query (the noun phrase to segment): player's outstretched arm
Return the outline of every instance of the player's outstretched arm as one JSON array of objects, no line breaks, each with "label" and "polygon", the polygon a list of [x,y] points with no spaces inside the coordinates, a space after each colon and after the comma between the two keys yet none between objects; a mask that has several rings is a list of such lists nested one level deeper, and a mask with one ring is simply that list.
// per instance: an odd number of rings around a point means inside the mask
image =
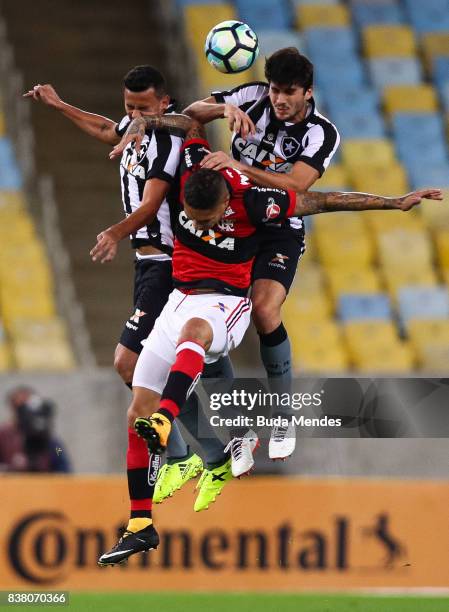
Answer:
[{"label": "player's outstretched arm", "polygon": [[107,144],[113,145],[117,143],[120,139],[115,130],[116,126],[115,122],[105,117],[85,111],[66,103],[61,99],[52,85],[48,84],[42,85],[38,84],[22,96],[24,97],[39,101],[56,110],[73,122],[78,127],[89,135]]},{"label": "player's outstretched arm", "polygon": [[126,237],[137,232],[138,229],[152,223],[160,207],[168,192],[170,187],[169,183],[161,179],[153,178],[146,182],[141,204],[137,209],[126,218],[120,222],[106,229],[98,235],[96,244],[90,252],[93,262],[99,261],[103,263],[109,262],[113,260],[117,252],[119,242]]},{"label": "player's outstretched arm", "polygon": [[131,121],[125,133],[120,141],[112,150],[109,155],[110,159],[116,158],[122,155],[124,150],[131,142],[135,142],[135,151],[139,153],[142,141],[146,131],[152,129],[165,129],[170,133],[177,136],[184,137],[193,125],[194,120],[183,114],[166,114],[168,115],[147,116],[149,115],[137,117]]},{"label": "player's outstretched arm", "polygon": [[248,115],[237,106],[227,103],[218,103],[213,95],[203,100],[197,101],[188,106],[183,113],[193,118],[202,124],[206,124],[216,119],[223,118],[227,119],[230,131],[240,133],[244,138],[250,134],[255,134],[255,128],[254,124]]},{"label": "player's outstretched arm", "polygon": [[327,212],[346,211],[383,210],[398,210],[407,211],[420,204],[423,199],[438,200],[443,200],[442,190],[431,188],[412,192],[403,196],[395,198],[363,193],[337,192],[321,193],[323,192],[305,192],[296,196],[296,204],[293,215],[304,216]]}]

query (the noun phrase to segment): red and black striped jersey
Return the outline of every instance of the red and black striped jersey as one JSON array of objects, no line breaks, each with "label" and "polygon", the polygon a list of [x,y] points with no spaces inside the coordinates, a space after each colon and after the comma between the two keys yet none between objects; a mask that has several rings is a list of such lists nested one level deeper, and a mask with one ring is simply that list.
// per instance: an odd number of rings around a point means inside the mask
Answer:
[{"label": "red and black striped jersey", "polygon": [[[293,215],[296,201],[296,192],[281,189],[255,186],[247,176],[234,169],[228,168],[220,171],[227,183],[231,195],[228,207],[219,223],[211,229],[204,231],[195,229],[194,225],[183,210],[179,213],[173,257],[173,270],[174,286],[181,288],[213,288],[223,293],[237,295],[246,295],[250,285],[252,263],[257,250],[258,242],[257,227],[269,224],[276,224]],[[210,151],[208,142],[201,139],[194,139],[185,143],[181,155],[181,198],[184,185],[189,176],[197,170],[201,161]]]}]

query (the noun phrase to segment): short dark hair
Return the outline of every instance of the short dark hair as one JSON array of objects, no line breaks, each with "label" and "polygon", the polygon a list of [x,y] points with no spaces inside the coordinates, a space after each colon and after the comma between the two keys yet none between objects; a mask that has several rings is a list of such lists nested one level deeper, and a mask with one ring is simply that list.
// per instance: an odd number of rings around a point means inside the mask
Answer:
[{"label": "short dark hair", "polygon": [[124,87],[133,92],[141,92],[151,88],[153,88],[158,96],[163,96],[166,92],[166,86],[165,79],[161,72],[149,65],[141,65],[133,68],[124,76]]},{"label": "short dark hair", "polygon": [[268,82],[272,82],[281,85],[300,85],[305,91],[312,87],[313,83],[313,65],[308,58],[300,53],[296,47],[287,47],[274,52],[270,57],[266,58],[265,65],[265,76]]},{"label": "short dark hair", "polygon": [[187,180],[184,187],[184,198],[186,203],[193,209],[206,210],[215,208],[226,186],[226,182],[220,172],[214,170],[202,168],[192,174]]}]

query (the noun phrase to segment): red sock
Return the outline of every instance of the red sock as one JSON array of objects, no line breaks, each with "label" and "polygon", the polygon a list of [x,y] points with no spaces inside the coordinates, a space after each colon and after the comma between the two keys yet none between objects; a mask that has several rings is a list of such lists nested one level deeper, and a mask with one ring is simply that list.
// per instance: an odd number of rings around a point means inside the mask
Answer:
[{"label": "red sock", "polygon": [[181,408],[192,391],[198,380],[203,370],[204,364],[205,352],[204,348],[195,342],[189,341],[184,341],[177,346],[176,353],[176,360],[171,369],[161,399],[159,412],[164,415],[172,421],[178,416]]},{"label": "red sock", "polygon": [[152,499],[154,492],[154,483],[152,486],[148,483],[149,465],[150,458],[146,441],[138,436],[134,429],[128,429],[127,471],[129,495],[131,506],[131,518],[144,517],[151,518]]}]

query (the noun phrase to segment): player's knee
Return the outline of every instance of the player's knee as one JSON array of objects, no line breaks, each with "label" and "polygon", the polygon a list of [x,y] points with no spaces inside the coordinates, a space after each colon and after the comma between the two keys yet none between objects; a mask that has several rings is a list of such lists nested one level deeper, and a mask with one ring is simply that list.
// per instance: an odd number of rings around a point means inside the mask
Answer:
[{"label": "player's knee", "polygon": [[257,330],[260,333],[268,333],[278,326],[281,320],[280,307],[276,304],[271,303],[268,301],[259,300],[253,303],[252,317]]},{"label": "player's knee", "polygon": [[117,348],[115,352],[114,359],[114,367],[117,372],[125,383],[132,382],[136,361],[137,359],[123,351]]},{"label": "player's knee", "polygon": [[198,344],[203,347],[206,351],[210,348],[213,338],[213,331],[211,326],[205,319],[193,318],[188,321],[183,327],[179,336],[178,343],[190,341]]},{"label": "player's knee", "polygon": [[144,417],[148,416],[148,410],[145,406],[138,402],[133,401],[128,409],[127,413],[128,425],[129,428],[133,428],[135,421],[138,417]]}]

